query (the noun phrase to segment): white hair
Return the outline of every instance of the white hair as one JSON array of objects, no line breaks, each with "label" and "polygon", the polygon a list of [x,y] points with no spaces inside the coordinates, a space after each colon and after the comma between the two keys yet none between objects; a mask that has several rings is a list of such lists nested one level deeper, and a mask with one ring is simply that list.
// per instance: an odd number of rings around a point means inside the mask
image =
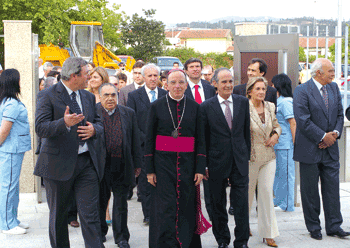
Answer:
[{"label": "white hair", "polygon": [[316,72],[319,71],[323,72],[322,67],[323,65],[321,60],[318,59],[314,61],[311,68],[311,76],[314,77],[316,76]]},{"label": "white hair", "polygon": [[160,73],[160,67],[159,67],[156,65],[152,63],[149,63],[145,65],[141,68],[141,75],[144,76],[145,76],[145,70],[153,68],[157,70],[158,74],[159,77]]}]

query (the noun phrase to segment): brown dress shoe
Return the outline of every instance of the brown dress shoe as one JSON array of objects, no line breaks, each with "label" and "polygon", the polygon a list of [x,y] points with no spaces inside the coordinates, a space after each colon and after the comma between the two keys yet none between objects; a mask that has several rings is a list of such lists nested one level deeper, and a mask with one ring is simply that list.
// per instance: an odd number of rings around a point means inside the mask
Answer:
[{"label": "brown dress shoe", "polygon": [[70,224],[72,227],[77,228],[80,226],[79,222],[77,221],[71,221]]}]

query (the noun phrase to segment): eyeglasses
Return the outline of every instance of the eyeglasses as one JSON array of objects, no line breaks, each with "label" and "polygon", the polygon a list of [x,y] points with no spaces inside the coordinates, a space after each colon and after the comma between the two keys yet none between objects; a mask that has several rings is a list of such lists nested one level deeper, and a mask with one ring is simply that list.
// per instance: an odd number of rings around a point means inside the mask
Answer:
[{"label": "eyeglasses", "polygon": [[110,94],[106,93],[101,97],[105,98],[109,98],[110,97],[115,98],[117,94],[118,93],[112,93]]}]

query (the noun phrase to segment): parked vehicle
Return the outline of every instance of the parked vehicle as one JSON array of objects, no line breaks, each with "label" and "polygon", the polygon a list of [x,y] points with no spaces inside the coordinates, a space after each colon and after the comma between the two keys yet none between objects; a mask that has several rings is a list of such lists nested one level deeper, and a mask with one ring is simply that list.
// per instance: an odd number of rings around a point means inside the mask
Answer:
[{"label": "parked vehicle", "polygon": [[162,56],[164,57],[156,57],[152,58],[150,62],[155,64],[161,68],[161,72],[168,70],[169,70],[173,69],[173,64],[174,62],[178,62],[179,64],[179,69],[183,69],[184,68],[183,65],[180,60],[176,57]]}]

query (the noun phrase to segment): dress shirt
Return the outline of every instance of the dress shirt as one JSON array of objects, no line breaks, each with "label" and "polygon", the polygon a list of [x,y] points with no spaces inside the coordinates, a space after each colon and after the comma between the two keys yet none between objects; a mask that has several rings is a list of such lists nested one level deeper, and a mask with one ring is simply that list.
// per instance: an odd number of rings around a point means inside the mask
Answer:
[{"label": "dress shirt", "polygon": [[[201,97],[202,102],[204,102],[206,99],[205,98],[203,86],[201,80],[200,80],[198,84],[199,87],[198,88],[199,93]],[[187,78],[188,80],[189,86],[191,90],[194,100],[195,98],[195,84],[192,82],[191,82],[189,78]]]},{"label": "dress shirt", "polygon": [[[223,112],[224,117],[225,115],[226,106],[224,102],[225,101],[227,101],[218,94],[217,96],[219,101],[219,103]],[[229,102],[229,106],[231,113],[232,118],[233,116],[233,104],[232,95],[229,95],[231,96],[227,99]]]},{"label": "dress shirt", "polygon": [[115,109],[114,107],[114,109],[110,111],[104,108],[105,110],[108,114],[110,117],[113,113],[114,115]]},{"label": "dress shirt", "polygon": [[[151,90],[152,89],[149,89],[145,84],[145,89],[148,97],[151,103],[152,96],[151,92],[150,94]],[[155,97],[157,101],[158,98],[158,88],[157,86],[154,90],[155,92]]]},{"label": "dress shirt", "polygon": [[[76,100],[81,110],[82,114],[83,114],[83,110],[80,96],[79,91],[75,91],[76,95]],[[83,146],[80,146],[79,144],[78,154],[84,153],[84,152],[88,151],[88,149],[87,142],[85,142]],[[65,87],[67,91],[70,98],[71,98],[71,94],[74,92],[64,84],[62,80],[62,82],[63,86]],[[67,127],[68,131],[69,131],[72,129],[69,127]]]},{"label": "dress shirt", "polygon": [[[312,77],[313,81],[318,89],[321,95],[321,97],[323,97],[323,93],[321,89],[323,86],[323,85],[313,78]],[[339,133],[340,134],[338,130],[334,130],[333,132],[337,133],[337,137],[339,137]],[[325,133],[322,138],[321,141],[322,141],[326,134],[327,133]]]},{"label": "dress shirt", "polygon": [[145,85],[145,83],[141,84],[143,85],[138,85],[135,81],[134,84],[135,89],[139,89],[139,87],[141,87]]}]

